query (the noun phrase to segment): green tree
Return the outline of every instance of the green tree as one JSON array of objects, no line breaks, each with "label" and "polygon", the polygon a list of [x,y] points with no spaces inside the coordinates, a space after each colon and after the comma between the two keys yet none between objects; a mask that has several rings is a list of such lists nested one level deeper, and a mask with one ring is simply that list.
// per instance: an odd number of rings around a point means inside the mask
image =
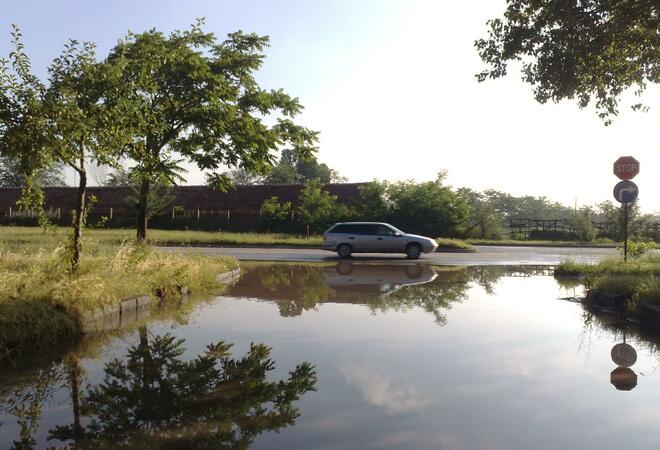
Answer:
[{"label": "green tree", "polygon": [[[26,175],[22,172],[21,167],[20,160],[16,158],[10,157],[0,156],[0,187],[25,187],[27,183]],[[37,170],[34,175],[36,183],[41,186],[67,186],[64,179],[63,166],[60,164],[56,164]]]},{"label": "green tree", "polygon": [[[229,34],[225,41],[218,42],[214,34],[203,32],[201,19],[187,31],[174,31],[168,36],[155,30],[126,36],[110,53],[107,62],[121,72],[121,90],[114,101],[132,105],[132,120],[135,126],[132,142],[127,148],[129,156],[137,163],[133,169],[140,181],[137,234],[138,239],[145,239],[147,230],[148,193],[153,183],[164,178],[174,183],[181,180],[176,171],[182,159],[194,162],[201,170],[210,171],[209,178],[212,185],[221,188],[228,186],[229,178],[215,172],[224,165],[241,168],[254,173],[266,173],[272,164],[272,152],[283,148],[289,148],[301,155],[308,156],[314,152],[317,133],[295,124],[290,119],[303,109],[298,101],[280,90],[267,91],[259,87],[254,75],[264,60],[262,52],[268,44],[268,37],[240,32]],[[279,114],[273,125],[266,125],[273,113]]]},{"label": "green tree", "polygon": [[[596,208],[596,220],[605,223],[603,230],[604,236],[615,241],[623,241],[623,236],[624,212],[623,207],[608,200],[598,204]],[[640,216],[639,205],[638,200],[628,205],[628,215],[630,223],[637,221]]]},{"label": "green tree", "polygon": [[71,40],[60,56],[55,59],[49,68],[50,84],[46,94],[46,102],[52,122],[51,150],[54,161],[68,165],[77,173],[79,182],[71,243],[71,263],[72,271],[77,271],[82,247],[82,232],[85,225],[88,206],[86,195],[87,183],[87,163],[91,161],[97,165],[116,166],[124,140],[123,128],[119,124],[124,112],[121,108],[111,108],[104,100],[110,90],[108,81],[113,75],[105,64],[97,63],[94,44],[88,42],[81,44]]},{"label": "green tree", "polygon": [[[147,205],[147,219],[163,214],[173,206],[176,198],[171,186],[166,179],[161,182],[155,182],[152,186],[149,192]],[[124,169],[122,166],[118,166],[113,172],[109,174],[108,178],[104,185],[111,187],[115,187],[122,186],[131,188],[131,193],[123,199],[131,210],[137,211],[139,203],[139,189],[140,185],[139,180],[136,180],[129,170]]]},{"label": "green tree", "polygon": [[459,188],[458,195],[462,197],[467,203],[469,207],[468,225],[466,231],[466,235],[470,237],[485,239],[501,239],[504,233],[501,214],[496,209],[492,202],[484,194],[468,188]]},{"label": "green tree", "polygon": [[340,176],[335,170],[320,162],[313,156],[301,157],[291,150],[284,150],[281,155],[279,162],[274,166],[268,175],[264,180],[264,184],[293,184],[304,183],[310,180],[316,179],[320,180],[323,184],[345,181],[345,178]]},{"label": "green tree", "polygon": [[48,152],[51,136],[48,131],[50,122],[45,104],[46,86],[39,78],[32,74],[30,61],[21,42],[22,36],[18,27],[12,25],[11,42],[14,49],[9,56],[9,60],[4,59],[0,60],[0,155],[16,163],[13,167],[21,178],[23,186],[19,207],[36,208],[40,211],[40,220],[46,217],[43,208],[44,196],[36,176],[39,171],[53,163]]},{"label": "green tree", "polygon": [[291,202],[280,202],[278,196],[273,196],[263,202],[260,211],[260,219],[263,227],[269,232],[273,230],[284,222],[291,216],[292,208]]},{"label": "green tree", "polygon": [[[533,86],[535,99],[543,104],[549,100],[556,102],[566,99],[576,99],[580,107],[586,107],[594,100],[598,114],[608,125],[618,113],[619,99],[626,90],[633,87],[639,96],[649,84],[660,82],[660,4],[655,0],[598,0],[564,1],[509,0],[503,17],[489,20],[489,38],[476,40],[475,46],[488,68],[476,76],[479,81],[505,76],[510,61],[522,61],[523,80]],[[642,104],[635,104],[633,108],[641,108]]]},{"label": "green tree", "polygon": [[122,108],[111,109],[104,99],[112,74],[105,65],[97,63],[93,44],[70,41],[49,67],[49,85],[45,84],[30,72],[30,60],[25,53],[19,29],[13,28],[12,41],[15,49],[10,55],[12,71],[4,64],[0,71],[1,85],[0,117],[4,118],[0,134],[0,154],[17,159],[26,180],[24,195],[29,202],[43,204],[43,197],[36,174],[55,164],[64,164],[76,171],[79,181],[72,236],[70,241],[71,269],[75,273],[79,264],[82,242],[82,234],[88,205],[86,197],[87,177],[86,165],[89,161],[110,166],[116,165],[119,150],[123,145],[123,129],[117,122],[124,117]]},{"label": "green tree", "polygon": [[379,181],[375,180],[359,187],[359,197],[354,207],[356,216],[362,220],[369,221],[384,221],[389,217],[390,207],[387,196],[389,185],[386,181]]},{"label": "green tree", "polygon": [[299,203],[297,209],[298,216],[302,223],[309,227],[310,231],[317,232],[322,231],[332,223],[342,219],[348,213],[348,209],[343,205],[337,203],[337,196],[332,195],[325,190],[322,183],[318,180],[311,180],[306,183],[299,197]]},{"label": "green tree", "polygon": [[439,174],[438,178],[434,181],[419,183],[412,181],[397,182],[390,185],[388,189],[388,196],[391,203],[390,220],[393,225],[409,232],[415,232],[433,236],[458,236],[465,232],[469,213],[469,208],[465,200],[448,186],[443,185],[443,174]]},{"label": "green tree", "polygon": [[576,214],[575,213],[576,232],[578,240],[585,242],[592,242],[596,237],[596,231],[587,212],[581,211]]},{"label": "green tree", "polygon": [[250,185],[255,185],[262,184],[264,177],[258,174],[253,173],[241,168],[237,168],[226,172],[223,174],[232,181],[232,184],[241,186]]}]

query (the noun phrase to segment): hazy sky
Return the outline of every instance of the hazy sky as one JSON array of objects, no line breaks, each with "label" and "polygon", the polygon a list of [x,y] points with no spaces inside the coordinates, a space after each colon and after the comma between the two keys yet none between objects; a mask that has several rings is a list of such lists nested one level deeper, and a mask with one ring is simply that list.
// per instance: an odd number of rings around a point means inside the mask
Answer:
[{"label": "hazy sky", "polygon": [[[449,171],[449,184],[481,190],[491,188],[518,194],[543,195],[570,205],[584,205],[612,198],[612,188],[617,180],[612,173],[612,164],[619,155],[633,155],[641,162],[641,173],[634,181],[639,185],[641,205],[646,212],[660,211],[660,178],[651,171],[659,165],[660,88],[646,92],[645,100],[652,107],[649,113],[631,112],[626,106],[611,127],[605,127],[592,110],[581,110],[573,103],[539,105],[532,99],[530,87],[522,83],[516,69],[505,79],[478,84],[473,75],[483,67],[472,43],[486,33],[485,21],[503,12],[505,0],[474,0],[454,2],[400,0],[396,1],[332,0],[308,1],[24,1],[2,0],[0,55],[8,55],[10,23],[20,24],[35,71],[41,74],[68,38],[95,41],[101,57],[129,30],[138,32],[154,27],[163,31],[187,27],[197,17],[206,17],[207,29],[221,37],[237,29],[271,36],[271,45],[263,68],[257,77],[264,88],[281,88],[300,99],[305,109],[298,122],[321,132],[319,159],[353,181],[367,181],[375,178],[429,180],[441,169]],[[188,183],[200,184],[204,176],[191,170]]]}]

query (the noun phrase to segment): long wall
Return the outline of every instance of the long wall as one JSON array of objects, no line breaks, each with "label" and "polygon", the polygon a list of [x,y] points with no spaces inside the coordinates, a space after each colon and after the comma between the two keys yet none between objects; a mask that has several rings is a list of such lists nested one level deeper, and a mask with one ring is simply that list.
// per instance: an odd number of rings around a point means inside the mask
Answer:
[{"label": "long wall", "polygon": [[[273,196],[277,196],[281,202],[290,202],[296,207],[303,185],[256,185],[252,186],[238,186],[226,192],[220,192],[207,186],[176,186],[172,188],[175,199],[170,210],[151,220],[151,227],[162,228],[228,229],[244,231],[256,229],[259,224],[259,212],[264,201]],[[91,187],[86,191],[89,196],[94,196],[96,200],[89,217],[89,223],[93,226],[102,222],[107,226],[133,226],[135,222],[135,209],[126,198],[136,195],[131,187]],[[45,189],[45,207],[54,223],[64,225],[71,223],[71,211],[75,208],[77,191],[76,187],[54,187]],[[15,203],[20,199],[21,190],[17,188],[0,188],[0,224],[29,224],[36,223],[36,218],[31,216],[30,212],[19,212]],[[350,205],[358,199],[361,183],[326,184],[326,191],[338,197],[338,202]],[[291,223],[295,223],[295,218],[291,217]]]}]

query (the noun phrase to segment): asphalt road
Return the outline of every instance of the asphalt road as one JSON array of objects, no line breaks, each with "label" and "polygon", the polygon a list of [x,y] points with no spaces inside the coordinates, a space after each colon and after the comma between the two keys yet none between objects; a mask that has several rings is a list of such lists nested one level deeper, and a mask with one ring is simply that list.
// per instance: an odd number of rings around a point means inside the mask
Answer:
[{"label": "asphalt road", "polygon": [[[357,261],[383,261],[406,264],[421,263],[440,265],[555,265],[569,258],[576,261],[591,262],[596,262],[606,257],[617,255],[617,250],[612,248],[574,248],[552,247],[514,247],[492,246],[475,246],[476,253],[456,253],[442,252],[423,255],[420,259],[415,261],[406,259],[404,255],[392,254],[355,254],[350,260]],[[340,261],[339,257],[334,253],[327,251],[311,249],[238,248],[230,247],[164,247],[166,251],[187,252],[197,252],[209,255],[228,255],[243,260],[272,261],[322,262]]]}]

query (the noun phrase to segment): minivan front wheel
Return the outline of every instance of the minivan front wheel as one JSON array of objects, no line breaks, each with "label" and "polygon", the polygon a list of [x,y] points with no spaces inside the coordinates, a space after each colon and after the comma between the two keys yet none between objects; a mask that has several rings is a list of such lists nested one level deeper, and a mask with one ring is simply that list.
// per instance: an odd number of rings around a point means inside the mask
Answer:
[{"label": "minivan front wheel", "polygon": [[406,254],[409,259],[418,259],[422,253],[422,249],[420,245],[415,243],[411,244],[409,244],[406,248]]},{"label": "minivan front wheel", "polygon": [[352,250],[350,245],[346,244],[340,244],[337,248],[337,254],[342,258],[347,258],[351,256]]}]

